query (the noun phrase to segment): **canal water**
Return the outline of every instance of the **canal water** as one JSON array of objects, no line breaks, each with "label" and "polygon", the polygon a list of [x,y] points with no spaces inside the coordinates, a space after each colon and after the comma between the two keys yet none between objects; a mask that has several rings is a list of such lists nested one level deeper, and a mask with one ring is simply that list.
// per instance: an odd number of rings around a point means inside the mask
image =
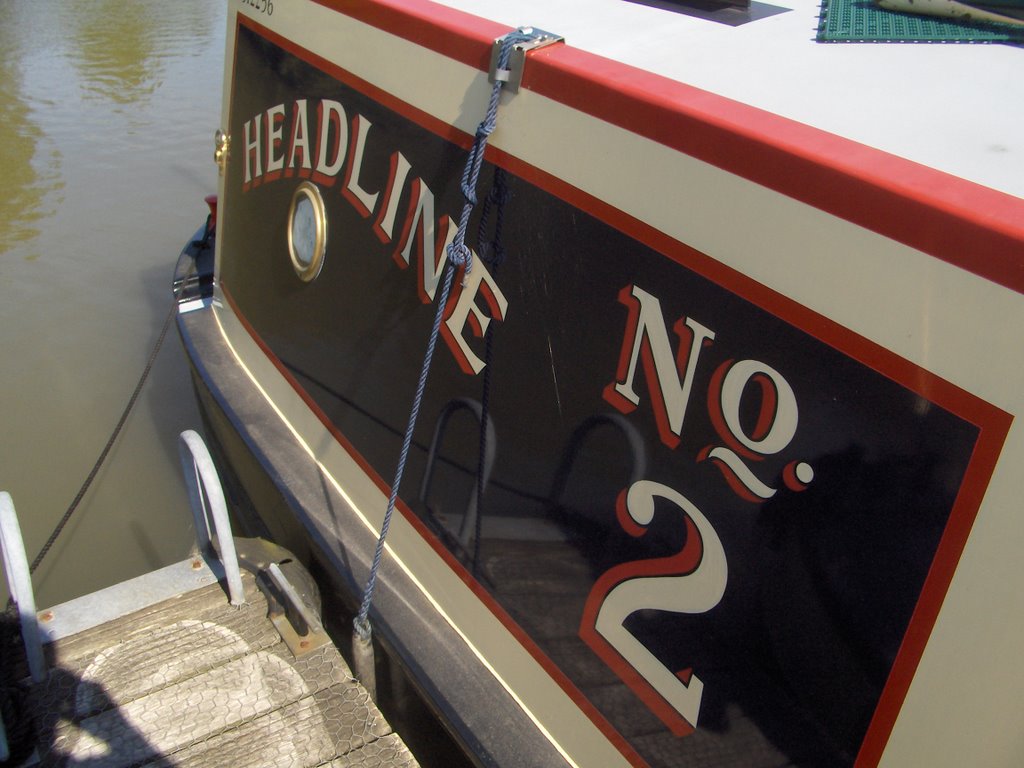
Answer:
[{"label": "canal water", "polygon": [[[0,203],[0,487],[13,495],[31,562],[78,492],[111,434],[147,362],[171,306],[170,280],[178,252],[207,215],[203,197],[217,189],[212,140],[219,123],[225,16],[224,4],[202,0],[150,3],[0,0],[0,169],[4,187]],[[120,437],[68,525],[34,575],[38,606],[49,606],[187,556],[192,539],[190,516],[175,443],[180,430],[200,427],[183,352],[173,327]]]}]

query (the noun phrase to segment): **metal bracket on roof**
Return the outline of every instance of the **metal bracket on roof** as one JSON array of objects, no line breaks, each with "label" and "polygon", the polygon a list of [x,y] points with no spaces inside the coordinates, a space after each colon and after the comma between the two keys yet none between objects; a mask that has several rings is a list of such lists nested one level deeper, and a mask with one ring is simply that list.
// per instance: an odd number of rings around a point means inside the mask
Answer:
[{"label": "metal bracket on roof", "polygon": [[[505,83],[504,89],[516,93],[519,89],[525,64],[526,54],[531,51],[556,43],[563,42],[565,37],[532,27],[527,26],[519,28],[514,32],[496,39],[492,48],[489,72],[489,82],[494,83],[500,80]],[[499,61],[502,45],[506,38],[513,35],[517,37],[527,36],[528,39],[513,44],[506,69],[499,68]]]}]

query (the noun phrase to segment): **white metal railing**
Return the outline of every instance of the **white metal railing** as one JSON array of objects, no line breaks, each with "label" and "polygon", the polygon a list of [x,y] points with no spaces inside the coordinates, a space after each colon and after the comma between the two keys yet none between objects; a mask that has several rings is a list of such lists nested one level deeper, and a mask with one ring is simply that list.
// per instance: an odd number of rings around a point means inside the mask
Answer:
[{"label": "white metal railing", "polygon": [[201,552],[207,554],[215,551],[211,534],[210,523],[211,517],[218,550],[217,554],[224,568],[228,586],[230,604],[238,606],[245,602],[239,567],[222,487],[214,463],[202,438],[192,429],[181,433],[179,440],[179,453],[188,489],[194,521],[197,543]]},{"label": "white metal railing", "polygon": [[[189,430],[180,434],[179,453],[187,486],[194,520],[197,544],[202,553],[216,555],[223,564],[231,605],[242,605],[245,601],[237,556],[220,479],[205,443],[195,431]],[[12,601],[16,604],[30,673],[33,682],[40,683],[46,678],[47,672],[30,571],[20,527],[12,498],[8,492],[0,492],[0,545],[6,577]],[[10,753],[4,723],[0,717],[0,762],[8,761]],[[212,518],[213,534],[209,525]]]},{"label": "white metal railing", "polygon": [[17,606],[30,673],[34,682],[41,682],[47,674],[29,568],[21,532],[12,498],[8,492],[0,492],[0,547],[2,551],[7,581],[12,599]]}]

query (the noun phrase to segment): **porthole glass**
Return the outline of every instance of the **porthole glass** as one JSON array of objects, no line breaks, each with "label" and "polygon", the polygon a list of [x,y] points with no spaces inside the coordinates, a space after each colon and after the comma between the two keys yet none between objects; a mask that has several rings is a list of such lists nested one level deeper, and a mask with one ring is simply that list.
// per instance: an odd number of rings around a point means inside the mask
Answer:
[{"label": "porthole glass", "polygon": [[324,204],[318,188],[309,182],[302,182],[293,195],[288,218],[288,245],[292,264],[299,278],[308,283],[317,277],[322,267],[326,247],[327,229]]}]

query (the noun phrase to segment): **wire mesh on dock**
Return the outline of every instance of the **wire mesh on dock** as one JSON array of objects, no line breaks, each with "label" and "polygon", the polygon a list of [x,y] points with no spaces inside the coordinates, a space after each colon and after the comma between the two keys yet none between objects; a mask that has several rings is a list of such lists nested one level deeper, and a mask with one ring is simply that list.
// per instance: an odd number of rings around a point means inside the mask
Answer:
[{"label": "wire mesh on dock", "polygon": [[267,617],[267,603],[251,575],[243,575],[247,603],[239,608],[230,606],[221,587],[216,583],[49,645],[52,666],[46,680],[32,688],[29,697],[39,759],[45,766],[200,766],[204,768],[349,766],[361,768],[373,766],[416,767],[414,758],[352,675],[333,644],[295,658]]}]

